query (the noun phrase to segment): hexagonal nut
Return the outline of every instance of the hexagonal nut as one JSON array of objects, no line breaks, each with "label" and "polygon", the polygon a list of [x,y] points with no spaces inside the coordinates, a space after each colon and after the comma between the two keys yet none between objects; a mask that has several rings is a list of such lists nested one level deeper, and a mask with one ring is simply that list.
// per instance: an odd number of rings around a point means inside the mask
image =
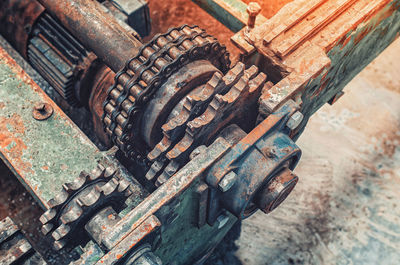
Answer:
[{"label": "hexagonal nut", "polygon": [[219,183],[218,185],[220,190],[223,192],[225,192],[232,188],[232,186],[236,183],[237,179],[237,176],[235,172],[232,171],[225,175]]},{"label": "hexagonal nut", "polygon": [[304,116],[300,111],[296,111],[289,119],[286,125],[287,125],[288,128],[292,130],[296,129],[300,124],[302,121],[304,117]]}]

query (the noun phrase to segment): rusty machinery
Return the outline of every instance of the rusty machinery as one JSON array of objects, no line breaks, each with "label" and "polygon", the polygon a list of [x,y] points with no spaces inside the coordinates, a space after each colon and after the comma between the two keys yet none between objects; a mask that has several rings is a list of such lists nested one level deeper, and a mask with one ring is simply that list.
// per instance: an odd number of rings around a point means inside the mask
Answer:
[{"label": "rusty machinery", "polygon": [[[140,36],[149,33],[148,7],[144,1],[40,0],[5,0],[0,3],[0,29],[2,34],[71,106],[84,106],[91,112],[95,133],[108,151],[101,151],[73,124],[60,108],[30,79],[4,50],[0,49],[0,150],[2,158],[46,211],[40,218],[43,233],[53,240],[53,248],[75,251],[80,254],[74,264],[202,264],[235,223],[248,217],[259,209],[266,213],[271,212],[286,198],[296,185],[298,177],[292,172],[300,158],[301,152],[295,141],[302,132],[312,114],[328,101],[331,105],[343,94],[342,89],[351,79],[396,38],[400,27],[399,11],[400,0],[291,0],[276,14],[267,20],[261,14],[257,3],[246,4],[238,0],[198,0],[194,1],[233,31],[232,40],[241,51],[239,59],[232,63],[227,49],[198,26],[184,25],[156,35],[144,44]],[[17,248],[28,244],[22,237],[14,240]],[[7,219],[0,226],[13,228],[11,220]],[[8,256],[3,260],[11,262],[16,256]],[[44,262],[36,252],[32,257]]]}]

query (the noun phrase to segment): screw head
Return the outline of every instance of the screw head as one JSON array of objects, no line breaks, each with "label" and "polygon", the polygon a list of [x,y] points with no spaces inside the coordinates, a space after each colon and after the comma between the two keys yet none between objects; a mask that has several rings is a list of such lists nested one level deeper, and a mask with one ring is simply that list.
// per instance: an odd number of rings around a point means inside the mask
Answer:
[{"label": "screw head", "polygon": [[232,186],[236,183],[237,179],[237,174],[234,172],[232,171],[230,172],[222,178],[218,185],[220,190],[223,192],[225,192],[232,188]]},{"label": "screw head", "polygon": [[36,102],[34,105],[32,113],[33,118],[40,121],[48,119],[53,113],[53,109],[51,105],[47,103],[43,102]]},{"label": "screw head", "polygon": [[302,121],[304,117],[304,116],[300,111],[296,111],[289,119],[286,125],[287,125],[288,128],[292,130],[296,129],[300,124]]}]

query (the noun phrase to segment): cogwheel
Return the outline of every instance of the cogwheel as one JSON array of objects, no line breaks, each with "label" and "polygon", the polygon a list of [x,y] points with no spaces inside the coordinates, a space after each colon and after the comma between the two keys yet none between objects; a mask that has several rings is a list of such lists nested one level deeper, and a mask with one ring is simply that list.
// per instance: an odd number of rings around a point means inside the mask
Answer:
[{"label": "cogwheel", "polygon": [[168,164],[156,181],[156,185],[159,186],[172,176],[181,166],[188,161],[190,153],[198,146],[202,144],[207,144],[225,127],[235,122],[239,124],[242,120],[246,120],[246,114],[250,106],[255,105],[263,88],[272,86],[264,73],[258,73],[258,67],[252,66],[246,70],[239,80],[225,93],[216,94],[204,112],[200,115],[187,123],[184,136],[166,154],[166,160]]},{"label": "cogwheel", "polygon": [[119,179],[117,171],[110,167],[106,168],[100,164],[91,173],[81,172],[80,176],[72,183],[67,183],[62,186],[62,191],[53,199],[48,202],[49,209],[39,218],[42,224],[42,233],[45,235],[50,234],[54,240],[54,247],[57,251],[64,247],[67,243],[79,241],[85,225],[96,213],[108,206],[112,206],[116,210],[120,210],[121,205],[131,193],[130,185],[128,181]]},{"label": "cogwheel", "polygon": [[241,63],[237,63],[233,68],[229,70],[225,76],[223,76],[218,72],[214,73],[211,79],[199,90],[192,94],[187,95],[183,100],[183,107],[179,114],[171,118],[167,123],[162,126],[163,138],[153,149],[148,155],[149,162],[153,162],[145,177],[150,180],[154,179],[165,167],[165,155],[177,142],[184,135],[187,123],[204,112],[210,102],[216,94],[225,94],[243,75],[246,67]]}]

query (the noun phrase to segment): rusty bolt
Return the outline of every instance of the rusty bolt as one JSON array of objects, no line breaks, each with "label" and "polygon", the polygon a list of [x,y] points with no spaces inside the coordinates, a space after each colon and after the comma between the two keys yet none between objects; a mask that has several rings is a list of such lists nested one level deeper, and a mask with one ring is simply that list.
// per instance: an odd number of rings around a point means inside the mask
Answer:
[{"label": "rusty bolt", "polygon": [[32,115],[34,119],[39,120],[39,121],[48,119],[53,113],[53,109],[51,105],[47,103],[43,102],[36,102],[33,108]]},{"label": "rusty bolt", "polygon": [[278,207],[288,196],[296,185],[298,181],[298,177],[289,169],[285,168],[278,174],[263,188],[258,192],[255,198],[254,202],[260,210],[261,209],[264,213],[269,213]]},{"label": "rusty bolt", "polygon": [[222,178],[218,185],[220,190],[223,192],[225,192],[232,188],[232,186],[236,183],[237,177],[236,173],[232,171],[230,172]]},{"label": "rusty bolt", "polygon": [[145,247],[141,247],[131,254],[131,256],[122,264],[129,265],[162,265],[162,263],[161,259],[154,254],[151,250],[151,248],[148,243],[143,246]]},{"label": "rusty bolt", "polygon": [[304,116],[301,112],[297,111],[289,118],[289,119],[286,125],[287,125],[288,128],[292,130],[296,129],[300,124],[302,121],[304,117]]},{"label": "rusty bolt", "polygon": [[257,15],[261,12],[261,8],[259,4],[256,2],[250,2],[248,6],[247,6],[248,20],[247,25],[248,29],[250,29],[254,28]]}]

